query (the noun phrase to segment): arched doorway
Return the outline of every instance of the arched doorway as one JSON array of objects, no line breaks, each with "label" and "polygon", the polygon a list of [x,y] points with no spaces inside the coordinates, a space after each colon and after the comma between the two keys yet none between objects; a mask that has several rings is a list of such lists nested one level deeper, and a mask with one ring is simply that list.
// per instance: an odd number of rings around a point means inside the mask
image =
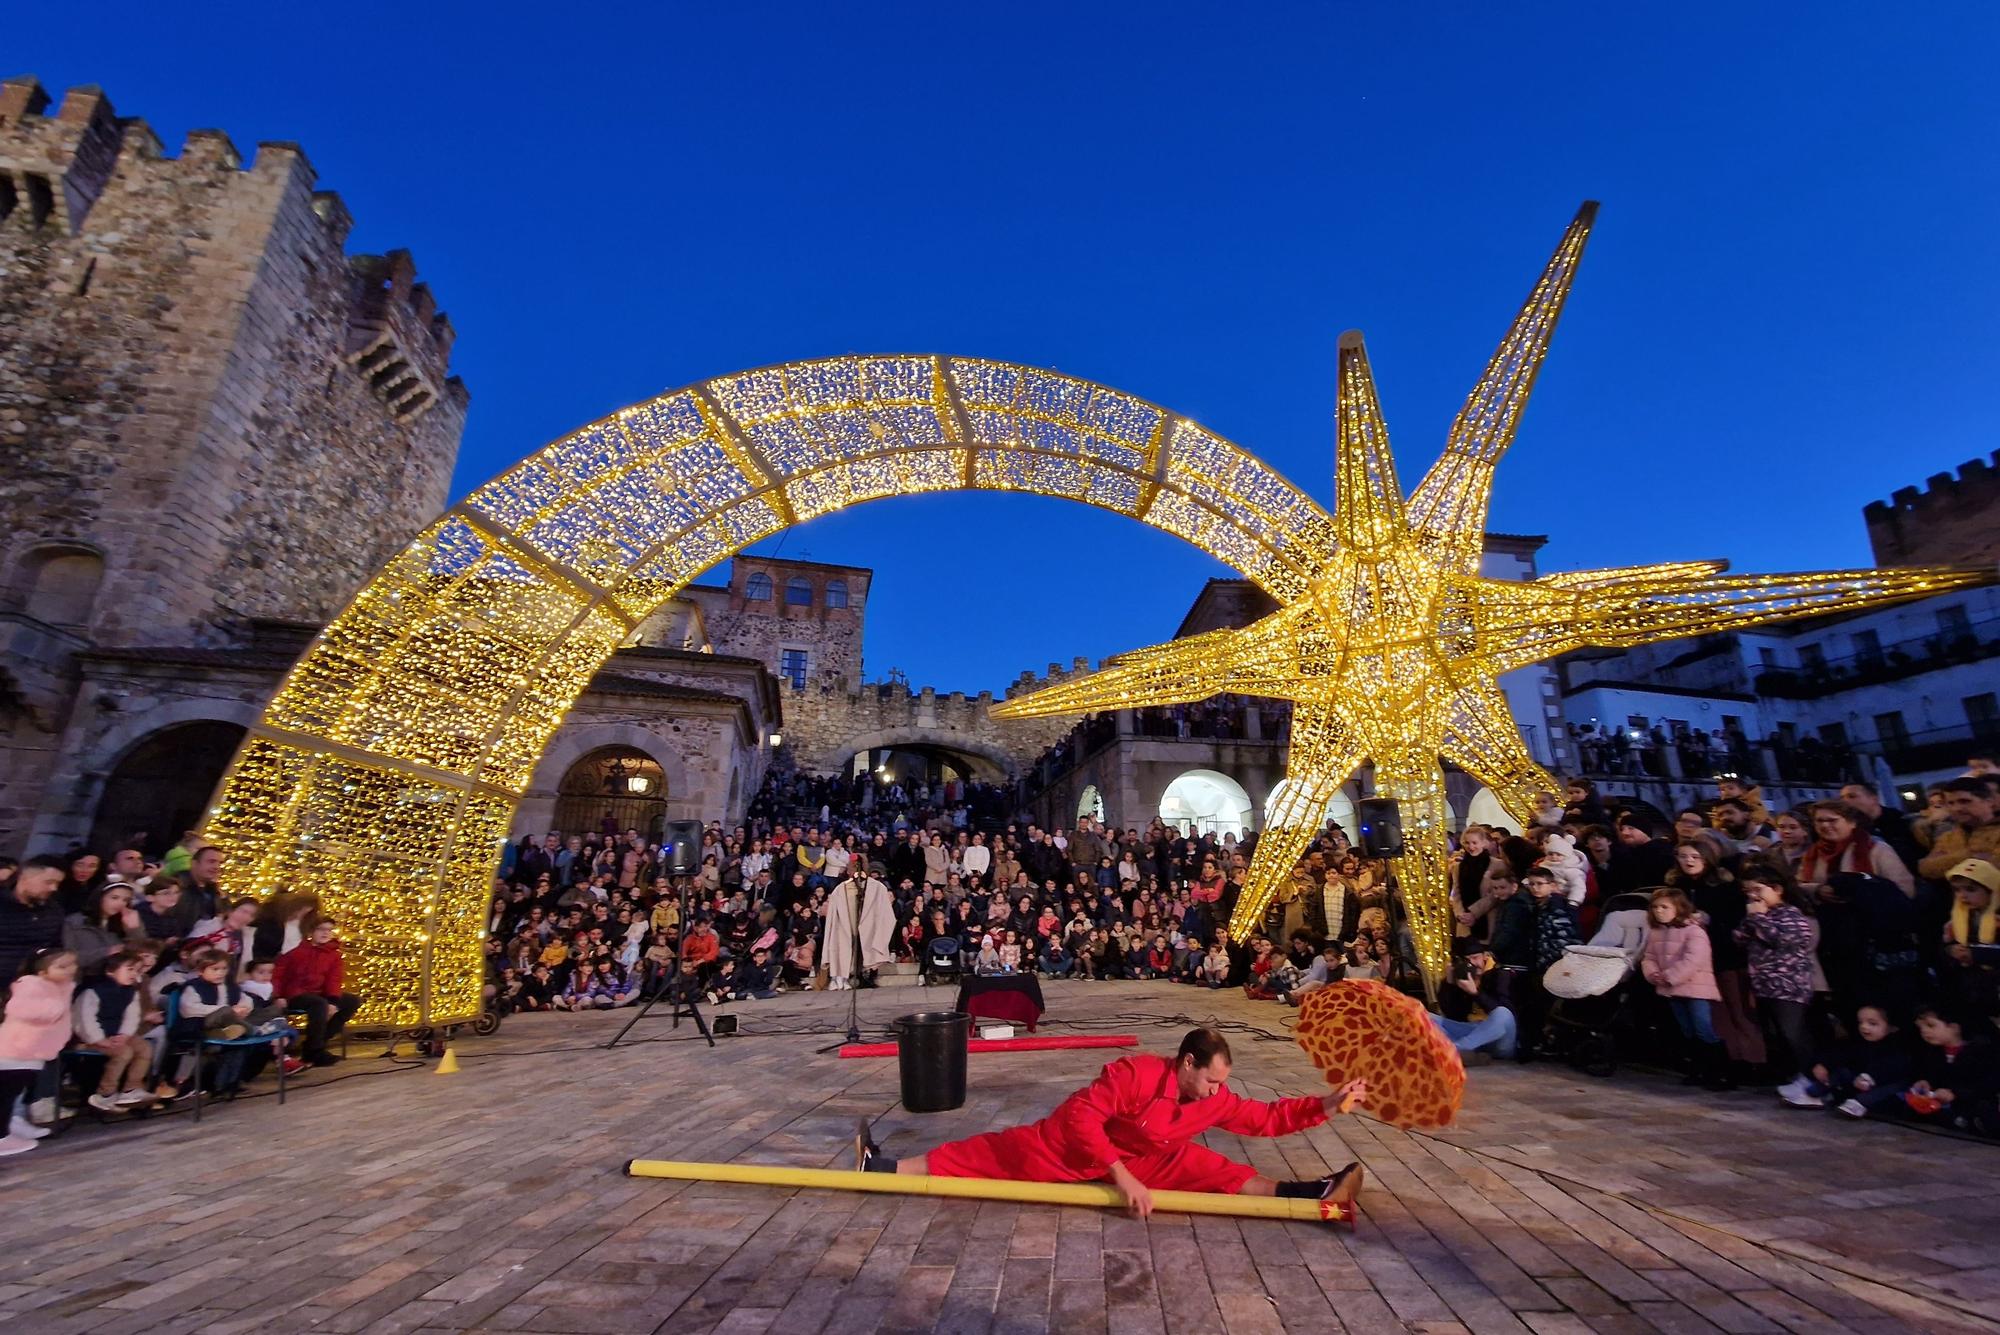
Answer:
[{"label": "arched doorway", "polygon": [[1465,824],[1477,824],[1503,828],[1515,834],[1522,833],[1521,822],[1507,811],[1490,787],[1481,787],[1473,796],[1466,810]]},{"label": "arched doorway", "polygon": [[1214,770],[1196,769],[1179,774],[1168,786],[1161,798],[1159,813],[1162,822],[1186,833],[1242,836],[1250,831],[1254,806],[1246,791],[1232,778]]},{"label": "arched doorway", "polygon": [[216,720],[199,720],[168,726],[141,739],[120,758],[105,781],[92,824],[89,847],[106,856],[127,841],[138,843],[149,856],[163,856],[185,833],[199,827],[216,789],[247,729],[240,724]]},{"label": "arched doorway", "polygon": [[[1351,842],[1359,839],[1353,801],[1344,790],[1335,793],[1326,806],[1322,821],[1333,821],[1346,833]],[[1265,805],[1265,819],[1268,824],[1272,812],[1278,809],[1285,796],[1290,791],[1290,779],[1284,779],[1274,786]]]},{"label": "arched doorway", "polygon": [[[1309,495],[1232,443],[1174,413],[1108,387],[1032,367],[942,356],[856,356],[787,364],[719,377],[629,407],[560,439],[476,491],[400,549],[294,666],[238,756],[205,833],[230,847],[230,888],[260,894],[307,879],[326,885],[332,911],[355,924],[349,958],[367,1025],[447,1024],[477,1014],[484,971],[479,931],[499,850],[553,732],[602,664],[660,605],[715,564],[796,524],[870,500],[943,491],[1031,492],[1097,506],[1184,539],[1284,600],[1300,597],[1322,562],[1332,519]],[[396,876],[383,879],[384,810],[394,810]]]},{"label": "arched doorway", "polygon": [[659,838],[664,828],[667,793],[664,770],[653,758],[631,746],[601,746],[572,763],[559,784],[553,827],[566,834],[619,834],[636,829],[650,840]]}]

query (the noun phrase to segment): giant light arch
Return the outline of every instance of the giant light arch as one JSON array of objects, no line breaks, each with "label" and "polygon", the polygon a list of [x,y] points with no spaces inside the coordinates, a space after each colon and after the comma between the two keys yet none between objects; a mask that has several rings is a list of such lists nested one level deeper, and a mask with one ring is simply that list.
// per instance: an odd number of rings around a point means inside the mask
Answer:
[{"label": "giant light arch", "polygon": [[214,803],[204,834],[227,849],[232,891],[313,890],[340,919],[366,1024],[408,1026],[462,1021],[480,1009],[483,921],[499,850],[535,764],[572,703],[607,657],[652,610],[710,567],[783,528],[868,500],[954,489],[1029,492],[1083,502],[1148,523],[1211,553],[1285,602],[1300,597],[1331,544],[1331,519],[1312,499],[1234,444],[1169,411],[1103,386],[1026,366],[934,356],[876,356],[792,363],[712,379],[625,409],[555,442],[456,505],[392,559],[312,644],[249,733]]}]

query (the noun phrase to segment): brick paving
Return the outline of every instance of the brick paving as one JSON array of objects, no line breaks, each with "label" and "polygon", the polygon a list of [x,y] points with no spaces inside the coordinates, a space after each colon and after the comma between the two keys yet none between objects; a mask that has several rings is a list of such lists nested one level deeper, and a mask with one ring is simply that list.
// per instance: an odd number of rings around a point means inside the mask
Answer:
[{"label": "brick paving", "polygon": [[[362,1058],[317,1076],[282,1108],[265,1097],[221,1107],[198,1128],[184,1114],[75,1133],[0,1165],[0,1327],[12,1332],[452,1331],[785,1333],[823,1331],[1304,1332],[1999,1331],[2000,1281],[1989,1244],[2000,1221],[2000,1148],[1780,1108],[1768,1094],[1702,1095],[1645,1073],[1598,1081],[1546,1066],[1475,1067],[1464,1115],[1450,1132],[1412,1135],[1353,1117],[1284,1141],[1209,1140],[1274,1175],[1305,1177],[1358,1157],[1371,1172],[1358,1233],[1273,1221],[1157,1216],[1147,1224],[1099,1211],[626,1179],[627,1157],[669,1157],[840,1166],[855,1115],[875,1116],[892,1153],[1038,1115],[1099,1067],[1105,1052],[975,1056],[966,1107],[921,1117],[899,1109],[894,1060],[844,1061],[812,1050],[832,1037],[755,1032],[844,1024],[841,997],[790,996],[737,1009],[750,1033],[713,1050],[680,1040],[595,1049],[626,1017],[519,1017],[492,1039],[465,1041],[455,1077]],[[1228,994],[1153,984],[1051,984],[1051,1019],[1134,1026],[1149,1046],[1170,1048],[1184,1025],[1143,1022],[1181,1014],[1277,1026],[1284,1012]],[[1314,1091],[1319,1079],[1295,1045],[1234,1037],[1240,1086],[1258,1097]],[[919,1006],[926,993],[888,988],[862,997],[865,1027]],[[647,1019],[640,1037],[670,1039],[665,1019]]]}]

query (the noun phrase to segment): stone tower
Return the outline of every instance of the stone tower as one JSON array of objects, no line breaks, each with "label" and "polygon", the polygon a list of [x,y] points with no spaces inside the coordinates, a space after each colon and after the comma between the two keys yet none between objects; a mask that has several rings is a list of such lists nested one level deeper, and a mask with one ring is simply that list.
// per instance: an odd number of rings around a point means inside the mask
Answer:
[{"label": "stone tower", "polygon": [[1944,472],[1929,477],[1924,488],[1906,487],[1896,490],[1888,501],[1873,501],[1864,508],[1864,518],[1877,565],[1948,563],[1991,564],[2000,560],[2000,451],[1990,458],[1964,462],[1956,476]]},{"label": "stone tower", "polygon": [[0,542],[0,846],[12,851],[74,705],[80,655],[155,646],[239,646],[257,620],[325,621],[390,553],[442,509],[465,418],[467,391],[448,371],[454,331],[404,252],[350,258],[343,249],[352,222],[337,194],[314,191],[315,172],[296,144],[262,143],[248,164],[220,131],[193,131],[173,157],[141,120],[120,117],[97,88],[72,88],[57,109],[32,77],[0,82],[0,458],[0,502],[8,521]]}]

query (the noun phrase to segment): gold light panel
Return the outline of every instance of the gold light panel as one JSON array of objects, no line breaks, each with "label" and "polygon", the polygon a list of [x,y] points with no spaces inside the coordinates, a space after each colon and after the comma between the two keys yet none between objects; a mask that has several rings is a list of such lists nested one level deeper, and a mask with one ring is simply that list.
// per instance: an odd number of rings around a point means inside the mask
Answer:
[{"label": "gold light panel", "polygon": [[[1191,702],[1225,692],[1275,697],[1294,702],[1287,789],[1263,831],[1230,927],[1238,936],[1254,931],[1320,825],[1329,800],[1362,764],[1373,761],[1376,792],[1400,802],[1406,854],[1394,864],[1425,975],[1433,989],[1449,965],[1448,826],[1441,762],[1454,763],[1489,786],[1522,829],[1532,820],[1534,794],[1558,789],[1523,744],[1498,680],[1501,673],[1586,645],[1630,646],[1803,615],[1921,597],[1988,580],[1991,572],[1941,568],[1731,577],[1719,561],[1561,573],[1530,582],[1496,581],[1478,576],[1493,470],[1514,435],[1575,274],[1596,210],[1584,205],[1450,430],[1444,455],[1405,502],[1361,337],[1343,334],[1338,352],[1335,515],[1280,516],[1283,504],[1254,506],[1264,522],[1294,535],[1288,542],[1263,533],[1257,552],[1236,548],[1238,569],[1257,563],[1280,608],[1257,623],[1117,656],[1095,673],[998,704],[995,716],[1021,718]],[[1236,481],[1220,463],[1181,494],[1245,500],[1263,480]],[[1211,550],[1240,541],[1241,531],[1201,544]]]}]

